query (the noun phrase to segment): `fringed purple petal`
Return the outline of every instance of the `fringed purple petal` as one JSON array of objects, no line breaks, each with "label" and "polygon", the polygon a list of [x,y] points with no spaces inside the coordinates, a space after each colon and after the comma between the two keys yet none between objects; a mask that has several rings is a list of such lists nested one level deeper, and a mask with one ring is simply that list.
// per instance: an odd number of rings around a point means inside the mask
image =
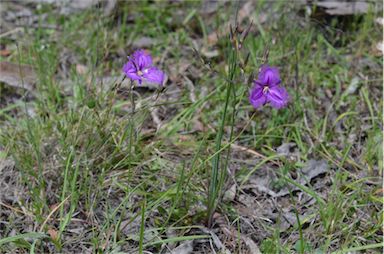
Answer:
[{"label": "fringed purple petal", "polygon": [[263,84],[271,87],[279,85],[281,81],[280,79],[279,72],[277,68],[268,66],[269,65],[265,65],[261,67],[260,70],[258,77],[258,81]]},{"label": "fringed purple petal", "polygon": [[263,87],[258,85],[255,85],[251,91],[250,93],[249,100],[253,107],[258,108],[262,106],[267,102],[267,98],[263,92]]},{"label": "fringed purple petal", "polygon": [[150,67],[152,68],[145,69],[143,72],[143,76],[146,80],[147,82],[162,85],[164,81],[165,75],[163,72],[155,67]]},{"label": "fringed purple petal", "polygon": [[133,60],[137,66],[139,70],[144,70],[142,69],[148,68],[152,66],[152,59],[149,53],[144,50],[137,50],[132,54]]},{"label": "fringed purple petal", "polygon": [[269,90],[266,95],[267,95],[267,99],[271,106],[278,109],[285,107],[286,107],[289,101],[289,95],[285,88],[284,88],[280,86],[275,86],[270,88],[269,89]]},{"label": "fringed purple petal", "polygon": [[132,80],[138,80],[142,78],[137,74],[137,72],[136,68],[132,61],[128,61],[123,67],[123,71],[126,75],[126,76]]}]

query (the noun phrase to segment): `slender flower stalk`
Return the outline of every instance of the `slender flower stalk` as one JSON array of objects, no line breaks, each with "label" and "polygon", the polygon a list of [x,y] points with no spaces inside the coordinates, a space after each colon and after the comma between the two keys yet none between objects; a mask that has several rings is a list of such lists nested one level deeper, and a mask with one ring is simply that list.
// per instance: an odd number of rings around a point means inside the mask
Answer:
[{"label": "slender flower stalk", "polygon": [[226,95],[220,125],[216,135],[215,148],[215,155],[212,160],[212,166],[208,194],[208,207],[207,211],[208,223],[208,227],[211,227],[213,223],[213,216],[217,206],[222,198],[222,189],[228,174],[228,164],[230,156],[230,146],[224,150],[226,153],[225,160],[221,162],[222,142],[224,135],[224,129],[226,121],[230,120],[230,126],[229,143],[232,141],[234,128],[236,111],[237,98],[235,86],[235,81],[239,72],[238,73],[239,61],[239,57],[241,48],[241,44],[244,40],[247,34],[247,33],[239,37],[237,25],[234,30],[230,26],[230,38],[228,46],[228,54],[227,63],[229,67],[225,80],[226,80]]},{"label": "slender flower stalk", "polygon": [[130,79],[130,94],[131,108],[129,126],[129,133],[130,137],[129,144],[129,150],[131,155],[133,153],[133,149],[134,141],[136,138],[136,134],[134,117],[135,113],[135,102],[133,92],[135,81],[140,85],[144,82],[146,82],[160,85],[161,87],[164,83],[165,77],[165,73],[153,65],[153,61],[151,55],[147,51],[143,50],[137,50],[130,56],[128,56],[128,61],[123,67],[123,71],[126,76]]},{"label": "slender flower stalk", "polygon": [[[222,151],[222,141],[224,137],[224,129],[225,123],[229,120],[230,127],[229,139],[228,143],[232,143],[236,112],[236,106],[239,100],[236,91],[240,90],[236,86],[236,81],[240,74],[243,74],[248,61],[249,53],[243,62],[240,53],[242,45],[250,30],[250,27],[240,34],[237,25],[233,30],[230,26],[230,32],[229,55],[227,59],[228,69],[228,73],[225,78],[226,82],[226,95],[222,113],[220,125],[216,134],[215,151],[212,161],[212,167],[209,186],[207,207],[208,227],[212,226],[214,213],[222,197],[222,189],[226,179],[231,173],[228,169],[230,157],[230,145]],[[254,80],[254,87],[250,92],[249,101],[256,109],[266,104],[270,104],[273,107],[278,109],[286,107],[289,101],[289,96],[286,90],[282,87],[278,69],[264,64],[260,69],[257,80]],[[226,152],[224,160],[221,158],[224,151]],[[268,50],[265,55],[265,62],[268,57]]]},{"label": "slender flower stalk", "polygon": [[130,84],[130,90],[129,92],[131,104],[131,108],[129,126],[129,133],[130,137],[129,142],[129,149],[131,155],[133,152],[132,148],[134,144],[134,140],[136,140],[136,134],[134,117],[135,111],[135,102],[133,93],[134,83],[131,79]]},{"label": "slender flower stalk", "polygon": [[[228,108],[230,104],[231,99],[235,100],[235,96],[231,97],[234,87],[233,81],[235,74],[236,70],[236,66],[237,52],[231,51],[232,56],[229,61],[231,67],[228,74],[228,80],[226,86],[226,97],[223,111],[220,125],[216,136],[215,147],[216,154],[213,158],[212,163],[212,168],[211,172],[209,188],[208,193],[208,226],[211,227],[212,223],[213,216],[221,195],[222,187],[224,183],[226,176],[227,170],[226,168],[227,164],[226,162],[223,168],[220,162],[221,154],[222,138],[223,140],[225,122],[227,118]],[[233,127],[233,120],[231,126],[230,140],[232,139]],[[232,114],[234,115],[235,106],[231,109],[233,110]],[[237,104],[235,102],[231,105]],[[228,146],[228,153],[230,148]],[[226,157],[228,158],[229,152]]]}]

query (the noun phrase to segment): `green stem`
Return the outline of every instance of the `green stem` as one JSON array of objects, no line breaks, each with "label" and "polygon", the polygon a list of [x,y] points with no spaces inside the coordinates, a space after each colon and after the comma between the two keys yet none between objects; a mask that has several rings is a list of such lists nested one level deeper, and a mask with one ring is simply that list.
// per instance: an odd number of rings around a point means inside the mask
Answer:
[{"label": "green stem", "polygon": [[[233,82],[232,82],[235,75],[236,67],[236,60],[237,54],[236,50],[231,50],[231,56],[229,60],[230,65],[229,74],[229,81],[226,86],[226,96],[225,103],[220,125],[218,132],[216,136],[215,147],[215,151],[218,152],[214,157],[212,162],[212,166],[208,197],[208,227],[211,227],[212,223],[213,214],[216,208],[218,195],[220,191],[226,175],[226,168],[222,171],[219,179],[220,161],[220,154],[221,147],[224,131],[225,122],[226,118],[232,90]],[[232,120],[231,136],[232,136],[233,126],[233,122]],[[233,107],[233,115],[235,109]],[[228,165],[225,163],[225,167]]]},{"label": "green stem", "polygon": [[133,88],[134,86],[133,81],[131,81],[130,86],[130,93],[131,109],[129,125],[129,133],[130,137],[129,142],[129,153],[131,157],[133,153],[132,149],[134,142],[135,133],[134,119],[135,107],[135,103],[133,93]]},{"label": "green stem", "polygon": [[146,200],[145,197],[141,207],[141,222],[140,227],[139,244],[139,253],[142,254],[143,252],[144,233],[145,231],[145,216],[146,204]]}]

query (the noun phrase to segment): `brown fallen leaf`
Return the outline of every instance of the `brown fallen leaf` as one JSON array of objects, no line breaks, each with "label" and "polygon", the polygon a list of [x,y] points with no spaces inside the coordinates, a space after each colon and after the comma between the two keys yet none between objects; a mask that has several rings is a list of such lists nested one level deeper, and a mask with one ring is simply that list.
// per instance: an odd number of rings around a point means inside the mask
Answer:
[{"label": "brown fallen leaf", "polygon": [[0,50],[0,56],[5,57],[9,56],[11,53],[11,51],[6,49],[2,50]]},{"label": "brown fallen leaf", "polygon": [[29,91],[34,91],[34,86],[37,80],[37,76],[34,69],[30,66],[26,65],[21,65],[8,62],[4,61],[5,62],[0,62],[0,82],[3,82],[13,87],[17,88],[21,88],[25,89]]},{"label": "brown fallen leaf", "polygon": [[56,241],[58,238],[58,233],[55,229],[51,228],[49,230],[48,228],[48,233],[53,241]]},{"label": "brown fallen leaf", "polygon": [[88,71],[88,69],[85,65],[79,64],[77,64],[76,67],[76,72],[81,75],[85,75]]}]

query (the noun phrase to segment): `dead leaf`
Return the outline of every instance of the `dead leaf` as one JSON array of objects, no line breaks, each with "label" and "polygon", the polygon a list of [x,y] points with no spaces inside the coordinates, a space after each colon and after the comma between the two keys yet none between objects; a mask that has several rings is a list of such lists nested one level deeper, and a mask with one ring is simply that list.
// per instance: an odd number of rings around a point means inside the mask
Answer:
[{"label": "dead leaf", "polygon": [[45,4],[52,4],[56,2],[56,0],[27,0],[24,2],[30,3]]},{"label": "dead leaf", "polygon": [[56,210],[59,205],[59,203],[56,203],[49,206],[49,207],[51,211],[54,210]]},{"label": "dead leaf", "polygon": [[[74,13],[75,13],[89,9],[94,8],[104,9],[103,11],[106,16],[110,15],[117,7],[116,8],[118,0],[106,0],[102,1],[96,0],[68,0],[64,1],[50,0],[45,0],[43,1],[48,1],[55,5],[59,6],[60,8],[60,14],[67,15]],[[30,1],[42,1],[40,0],[27,0]],[[101,3],[101,6],[98,6],[99,3]]]},{"label": "dead leaf", "polygon": [[260,249],[259,249],[257,244],[249,237],[247,235],[241,234],[241,238],[244,242],[248,248],[249,249],[249,253],[252,254],[261,254],[261,253]]},{"label": "dead leaf", "polygon": [[132,46],[135,48],[147,48],[152,46],[156,44],[157,42],[157,40],[151,37],[141,37],[137,39],[136,39],[132,42]]},{"label": "dead leaf", "polygon": [[3,82],[13,87],[27,89],[25,90],[34,91],[34,85],[37,80],[37,76],[34,69],[30,66],[26,65],[21,65],[8,62],[4,61],[5,62],[0,62],[0,82]]},{"label": "dead leaf", "polygon": [[233,201],[235,199],[236,193],[236,184],[234,184],[224,193],[223,200],[224,201]]},{"label": "dead leaf", "polygon": [[271,197],[275,197],[277,194],[272,190],[268,187],[270,183],[269,182],[270,180],[262,178],[261,181],[256,181],[255,179],[251,179],[250,182],[250,184],[245,185],[241,188],[246,189],[254,189],[262,193],[265,193],[271,196]]},{"label": "dead leaf", "polygon": [[71,1],[67,2],[69,8],[73,9],[74,10],[83,10],[88,9],[96,5],[99,2],[96,0],[82,0],[80,1]]},{"label": "dead leaf", "polygon": [[200,14],[205,15],[210,15],[214,13],[218,10],[220,2],[221,1],[204,0],[202,3],[202,8],[201,6]]},{"label": "dead leaf", "polygon": [[[361,84],[359,77],[356,77],[352,78],[351,82],[347,89],[346,88],[345,95],[347,95],[354,94]],[[344,93],[343,94],[344,96]]]},{"label": "dead leaf", "polygon": [[79,64],[77,64],[76,67],[76,72],[81,75],[85,75],[88,71],[88,69],[85,65]]},{"label": "dead leaf", "polygon": [[[130,215],[135,219],[130,218],[122,221],[120,227],[122,233],[127,239],[132,240],[138,242],[140,239],[140,233],[139,235],[141,224],[141,217],[134,214]],[[145,242],[149,242],[150,240],[154,239],[159,236],[159,232],[155,229],[149,228],[146,227],[144,233],[144,238]]]},{"label": "dead leaf", "polygon": [[9,187],[13,187],[13,182],[10,180],[13,180],[14,176],[12,173],[15,166],[15,163],[13,159],[0,157],[0,188],[2,191],[0,194],[0,200],[3,201],[14,201],[11,194],[9,194],[6,190],[12,188],[7,188],[9,184]]},{"label": "dead leaf", "polygon": [[185,77],[185,73],[191,65],[191,62],[185,59],[184,59],[179,60],[179,61],[171,63],[169,67],[169,78],[172,82],[177,83],[182,81],[182,77]]},{"label": "dead leaf", "polygon": [[384,46],[383,42],[379,42],[376,44],[376,48],[380,53],[382,56],[384,52]]},{"label": "dead leaf", "polygon": [[188,254],[193,253],[193,241],[191,240],[189,241],[185,241],[185,242],[181,244],[170,252],[172,254]]},{"label": "dead leaf", "polygon": [[212,50],[210,50],[205,47],[204,46],[201,50],[201,54],[207,58],[213,58],[219,56],[220,52],[216,49]]},{"label": "dead leaf", "polygon": [[[228,237],[233,238],[229,241],[233,240],[232,241],[236,242],[238,238],[238,230],[231,225],[227,223],[226,222],[226,221],[222,215],[218,213],[215,213],[213,217],[215,221],[219,226],[223,233]],[[249,252],[247,253],[256,254],[261,254],[261,253],[256,243],[249,237],[244,234],[240,234],[240,236],[241,240],[245,243],[248,248]],[[224,250],[229,251],[226,249],[221,249]],[[212,232],[211,235],[212,237]]]},{"label": "dead leaf", "polygon": [[56,241],[58,238],[58,233],[55,229],[51,228],[49,230],[48,228],[48,233],[53,241]]},{"label": "dead leaf", "polygon": [[2,50],[0,50],[0,56],[5,57],[9,56],[11,53],[11,51],[6,49]]},{"label": "dead leaf", "polygon": [[221,251],[220,253],[224,253],[227,254],[231,253],[221,241],[214,231],[207,228],[201,228],[202,231],[207,234],[210,234],[213,242],[217,249]]},{"label": "dead leaf", "polygon": [[107,0],[107,2],[104,8],[104,15],[108,16],[112,14],[113,12],[117,7],[117,5],[118,1],[116,0]]},{"label": "dead leaf", "polygon": [[185,83],[189,90],[189,96],[190,100],[194,103],[196,102],[195,87],[193,82],[186,76],[184,76]]},{"label": "dead leaf", "polygon": [[154,108],[151,112],[151,116],[156,126],[156,130],[159,130],[160,129],[162,125],[162,121],[161,121],[159,116],[159,112],[158,108]]},{"label": "dead leaf", "polygon": [[[327,161],[323,160],[318,160],[310,159],[302,169],[301,171],[305,177],[307,177],[309,181],[321,174],[326,173],[328,170],[328,165]],[[306,182],[303,179],[302,183]]]},{"label": "dead leaf", "polygon": [[330,15],[345,15],[362,14],[366,13],[369,9],[369,4],[365,2],[353,1],[349,2],[335,1],[316,1],[317,6],[325,8],[325,12]]},{"label": "dead leaf", "polygon": [[288,143],[284,143],[279,146],[276,150],[277,154],[280,155],[284,156],[288,158],[293,159],[297,158],[300,156],[298,148],[296,144],[297,143],[290,142]]},{"label": "dead leaf", "polygon": [[[308,161],[307,161],[306,165],[301,169],[301,173],[296,181],[297,182],[302,185],[305,185],[311,182],[311,180],[320,175],[324,173],[328,172],[329,167],[327,161],[325,160],[316,160],[312,159]],[[277,193],[276,197],[286,196],[285,195],[289,194],[289,192],[288,188],[284,188],[284,189]],[[296,187],[295,187],[290,191],[295,191],[300,189]]]},{"label": "dead leaf", "polygon": [[[282,209],[282,211],[280,212],[270,213],[269,212],[268,217],[278,221],[277,225],[276,226],[278,225],[280,231],[283,232],[287,231],[290,227],[297,225],[298,221],[295,213],[290,211],[290,209]],[[299,219],[301,222],[305,221],[310,213],[305,213],[307,214],[299,214]]]},{"label": "dead leaf", "polygon": [[199,116],[192,118],[192,124],[193,122],[192,130],[190,131],[195,132],[203,132],[207,130],[206,125],[205,127],[204,123],[199,120]]}]

